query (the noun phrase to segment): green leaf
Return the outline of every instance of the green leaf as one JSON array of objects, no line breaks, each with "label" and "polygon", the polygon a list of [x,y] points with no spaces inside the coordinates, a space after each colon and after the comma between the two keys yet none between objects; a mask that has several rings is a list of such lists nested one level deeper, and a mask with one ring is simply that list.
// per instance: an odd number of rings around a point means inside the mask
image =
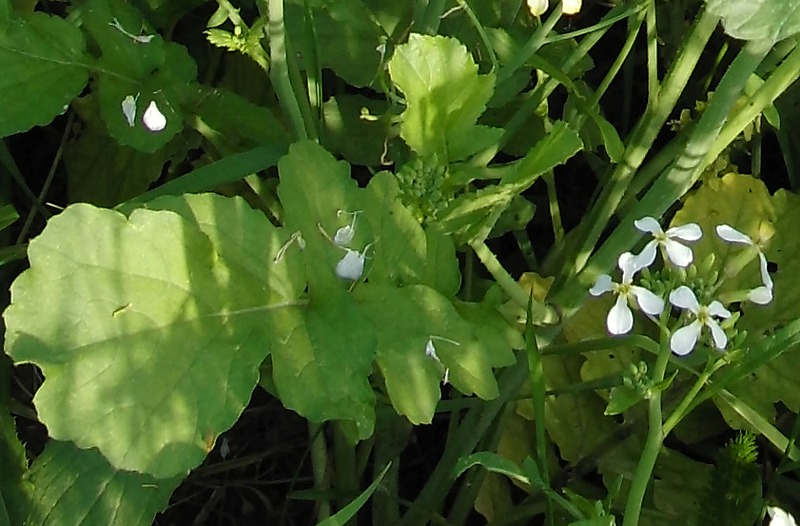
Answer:
[{"label": "green leaf", "polygon": [[176,178],[127,202],[118,208],[122,211],[132,210],[136,203],[143,203],[161,196],[203,192],[212,190],[219,186],[240,180],[249,175],[277,164],[279,159],[286,153],[284,148],[271,145],[254,148],[240,153],[227,156],[213,163],[196,169],[186,174]]},{"label": "green leaf", "polygon": [[96,449],[82,450],[71,443],[51,440],[43,452],[34,462],[29,475],[35,489],[33,496],[33,507],[26,523],[31,526],[90,526],[102,524],[112,526],[150,526],[156,514],[167,506],[170,496],[180,482],[182,477],[159,479],[146,474],[116,470]]},{"label": "green leaf", "polygon": [[474,466],[479,465],[494,473],[503,474],[524,484],[530,484],[529,478],[524,475],[521,467],[512,461],[492,452],[479,452],[460,458],[454,468],[453,476],[458,477],[468,469]]},{"label": "green leaf", "polygon": [[75,140],[70,142],[64,152],[64,161],[67,172],[68,192],[70,202],[85,202],[110,207],[145,192],[149,186],[161,176],[168,154],[164,150],[151,153],[146,153],[123,145],[108,135],[106,127],[96,118],[88,119],[83,131]]},{"label": "green leaf", "polygon": [[70,22],[38,12],[11,19],[6,27],[0,28],[0,68],[3,72],[0,88],[0,137],[11,135],[28,130],[34,126],[47,124],[66,110],[69,103],[80,94],[88,80],[87,65],[90,59],[85,53],[83,36],[78,28]]},{"label": "green leaf", "polygon": [[355,516],[359,509],[361,509],[370,497],[376,490],[391,466],[389,462],[372,483],[361,494],[335,514],[317,524],[317,526],[344,526],[349,520]]},{"label": "green leaf", "polygon": [[[369,15],[371,11],[359,0],[324,0],[309,3],[313,6],[310,10],[313,22],[314,37],[321,67],[329,68],[349,84],[359,87],[369,86],[380,72],[381,55],[376,48],[385,41],[385,34],[382,28],[374,18]],[[290,31],[296,42],[301,42],[301,36],[306,30],[308,25],[301,26],[305,18],[301,6],[305,3],[298,0],[286,3],[286,21]]]},{"label": "green leaf", "polygon": [[11,384],[11,364],[9,359],[5,356],[0,355],[0,466],[2,466],[2,476],[0,476],[0,524],[23,524],[31,504],[31,494],[32,486],[23,478],[28,466],[25,450],[17,435],[14,419],[7,409],[8,403],[8,391]]},{"label": "green leaf", "polygon": [[[388,112],[388,102],[371,99],[360,95],[340,95],[329,99],[323,105],[325,127],[322,136],[324,146],[336,153],[340,153],[349,163],[367,166],[377,166],[381,164],[391,132],[393,114]],[[361,118],[364,109],[376,117],[367,119]]]},{"label": "green leaf", "polygon": [[579,135],[566,123],[562,121],[556,121],[549,133],[530,150],[516,165],[516,170],[508,173],[501,179],[501,185],[513,185],[515,191],[519,193],[530,187],[541,175],[564,163],[582,149],[583,145]]},{"label": "green leaf", "polygon": [[16,222],[19,217],[19,215],[13,205],[2,205],[0,208],[0,231],[6,228],[15,222]]},{"label": "green leaf", "polygon": [[615,415],[620,414],[632,407],[643,399],[643,392],[626,386],[618,386],[611,389],[609,402],[604,412],[605,415]]},{"label": "green leaf", "polygon": [[286,151],[289,145],[290,140],[286,130],[269,108],[259,106],[236,94],[223,88],[209,88],[198,85],[196,98],[199,102],[195,108],[195,113],[202,123],[213,130],[215,140],[225,146],[228,151],[240,151],[247,148],[268,144]]},{"label": "green leaf", "polygon": [[477,66],[465,47],[456,39],[438,36],[411,34],[407,43],[397,47],[389,65],[389,70],[392,80],[406,96],[406,109],[402,115],[401,136],[410,147],[423,157],[437,157],[440,162],[461,160],[496,142],[502,134],[502,129],[476,125],[477,119],[484,111],[493,91],[494,74],[479,75]]},{"label": "green leaf", "polygon": [[202,462],[217,436],[233,424],[247,403],[258,378],[258,368],[268,351],[269,314],[294,310],[280,307],[294,302],[297,286],[284,283],[282,276],[293,276],[286,259],[275,265],[272,260],[287,237],[241,201],[208,194],[173,200],[174,207],[192,209],[189,220],[172,211],[136,210],[127,219],[120,213],[83,204],[71,206],[50,221],[42,234],[29,243],[30,267],[12,285],[12,303],[4,315],[7,328],[6,351],[15,361],[37,363],[46,377],[34,400],[40,417],[54,439],[74,441],[80,448],[98,447],[115,467],[167,477],[186,472]]},{"label": "green leaf", "polygon": [[312,421],[340,420],[351,421],[355,426],[358,439],[365,439],[372,435],[375,423],[374,396],[369,380],[376,347],[376,336],[374,327],[345,291],[330,291],[327,295],[313,297],[303,318],[286,319],[281,330],[288,336],[275,339],[272,357],[274,383],[283,404]]},{"label": "green leaf", "polygon": [[726,33],[731,37],[746,40],[759,40],[766,39],[776,42],[792,36],[800,32],[800,11],[795,0],[706,0],[706,9],[711,13],[722,18],[722,23]]},{"label": "green leaf", "polygon": [[[97,87],[102,117],[110,135],[123,144],[145,152],[152,152],[160,148],[183,129],[183,113],[182,108],[188,87],[196,78],[196,65],[184,47],[171,42],[164,42],[161,36],[153,29],[148,27],[142,15],[127,2],[119,0],[90,0],[85,7],[83,15],[84,26],[97,42],[101,53],[98,63]],[[155,103],[157,108],[166,119],[166,126],[161,130],[150,129],[145,125],[144,116],[151,103]],[[147,42],[138,42],[123,31],[135,36],[142,34],[154,37]],[[126,115],[122,102],[133,105],[132,115]],[[121,29],[111,24],[119,24]]]},{"label": "green leaf", "polygon": [[[328,289],[341,290],[350,284],[335,274],[336,264],[346,255],[346,249],[336,246],[322,234],[321,229],[332,239],[338,228],[350,224],[352,217],[348,214],[360,209],[362,191],[349,174],[349,165],[345,162],[337,161],[319,145],[310,141],[292,144],[288,154],[279,161],[280,182],[278,192],[285,211],[285,225],[291,232],[300,231],[307,246],[302,251],[312,294]],[[349,247],[361,251],[376,239],[369,232],[369,222],[357,219],[356,234]],[[364,273],[368,273],[368,262]]]}]

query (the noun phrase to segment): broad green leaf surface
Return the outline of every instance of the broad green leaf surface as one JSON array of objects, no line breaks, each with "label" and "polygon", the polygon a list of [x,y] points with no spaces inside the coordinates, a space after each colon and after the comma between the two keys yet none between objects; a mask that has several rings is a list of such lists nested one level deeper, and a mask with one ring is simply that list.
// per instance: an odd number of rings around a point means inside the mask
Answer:
[{"label": "broad green leaf surface", "polygon": [[0,83],[0,138],[28,130],[34,126],[47,124],[67,109],[69,103],[80,94],[88,80],[87,66],[90,59],[85,52],[83,35],[75,25],[59,18],[36,12],[10,19],[6,27],[0,28],[0,69],[3,73]]},{"label": "broad green leaf surface", "polygon": [[73,443],[51,440],[46,446],[44,452],[34,461],[29,476],[35,488],[32,508],[26,524],[32,526],[150,526],[156,514],[167,506],[170,496],[181,481],[181,477],[158,479],[146,474],[117,470],[95,449],[86,450],[77,448]]},{"label": "broad green leaf surface", "polygon": [[[450,381],[462,393],[475,394],[484,399],[491,399],[497,396],[497,387],[492,374],[491,354],[482,341],[477,339],[472,325],[462,318],[448,300],[429,287],[418,285],[399,288],[368,283],[355,290],[356,299],[377,329],[378,345],[376,360],[382,372],[393,406],[415,424],[431,422],[440,396],[440,386],[445,368],[450,368]],[[426,355],[426,343],[431,339],[441,363]]]},{"label": "broad green leaf surface", "polygon": [[194,126],[203,133],[210,134],[204,127],[211,128],[215,145],[220,145],[226,154],[261,145],[268,144],[288,150],[290,139],[283,125],[268,108],[254,104],[237,94],[222,88],[209,88],[198,85],[195,97],[199,101],[194,110],[196,116],[203,122]]},{"label": "broad green leaf surface", "polygon": [[582,149],[583,145],[579,135],[566,123],[562,121],[556,121],[549,133],[530,150],[516,165],[516,170],[510,172],[500,180],[502,185],[513,185],[517,192],[521,192],[529,187],[543,174],[564,163]]},{"label": "broad green leaf surface", "polygon": [[406,96],[406,109],[402,115],[401,136],[410,147],[422,157],[437,157],[440,162],[461,160],[494,143],[502,135],[503,130],[475,124],[492,95],[494,84],[494,74],[479,75],[477,66],[466,49],[458,40],[446,37],[411,34],[407,43],[397,47],[389,63],[389,70],[392,80]]},{"label": "broad green leaf surface", "polygon": [[365,439],[372,435],[375,422],[374,396],[369,380],[376,347],[376,335],[372,324],[346,292],[331,290],[328,294],[314,297],[306,309],[304,319],[293,318],[284,322],[291,325],[282,329],[288,334],[287,340],[275,342],[272,353],[273,379],[282,403],[312,421],[343,420],[353,422],[358,439]]},{"label": "broad green leaf surface", "polygon": [[800,7],[796,0],[706,0],[706,8],[711,13],[722,18],[722,22],[726,33],[732,37],[745,40],[760,40],[765,39],[777,42],[800,32]]},{"label": "broad green leaf surface", "polygon": [[[118,469],[131,469],[165,478],[185,472],[201,463],[217,436],[232,425],[246,405],[258,378],[258,367],[270,348],[266,333],[268,314],[294,310],[278,307],[295,298],[285,296],[293,287],[274,286],[267,269],[283,240],[264,217],[246,212],[237,200],[208,195],[186,201],[196,218],[212,215],[220,239],[216,248],[202,219],[187,220],[171,211],[135,210],[128,219],[116,212],[82,204],[71,206],[50,221],[44,232],[29,244],[30,268],[12,284],[12,304],[4,315],[7,327],[6,352],[18,362],[36,362],[46,377],[34,400],[40,417],[54,439],[74,441],[80,448],[97,447]],[[241,270],[257,268],[260,260],[265,271],[260,275]],[[259,245],[244,247],[238,245],[254,241]]]},{"label": "broad green leaf surface", "polygon": [[[166,149],[150,153],[142,152],[130,147],[122,145],[108,134],[105,126],[96,118],[89,118],[81,134],[74,140],[69,142],[64,154],[64,162],[67,172],[68,194],[71,202],[86,202],[101,206],[110,207],[141,194],[162,175],[163,167],[167,159]],[[90,115],[97,117],[96,111]]]}]

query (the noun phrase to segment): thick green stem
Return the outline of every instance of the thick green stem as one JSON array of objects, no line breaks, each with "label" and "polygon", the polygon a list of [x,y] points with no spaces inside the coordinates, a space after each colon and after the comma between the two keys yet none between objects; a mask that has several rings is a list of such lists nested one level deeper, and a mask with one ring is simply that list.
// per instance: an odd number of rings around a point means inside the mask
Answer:
[{"label": "thick green stem", "polygon": [[[330,482],[328,476],[328,456],[327,447],[321,425],[309,422],[310,452],[313,473],[314,487],[318,490],[324,492],[330,488]],[[324,499],[319,500],[318,520],[320,521],[329,517],[331,512],[329,500]]]}]

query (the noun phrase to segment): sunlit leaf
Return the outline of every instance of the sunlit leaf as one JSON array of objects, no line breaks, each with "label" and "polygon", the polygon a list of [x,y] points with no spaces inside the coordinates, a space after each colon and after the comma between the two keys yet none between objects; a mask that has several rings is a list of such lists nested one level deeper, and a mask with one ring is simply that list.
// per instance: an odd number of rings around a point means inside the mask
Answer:
[{"label": "sunlit leaf", "polygon": [[[438,36],[427,36],[411,34],[407,43],[397,47],[388,65],[392,80],[406,96],[406,109],[402,115],[401,136],[411,148],[423,157],[436,156],[440,162],[460,160],[492,144],[500,137],[503,130],[475,124],[493,93],[494,74],[479,75],[477,66],[465,47],[455,39]],[[453,90],[453,86],[459,86],[458,90]]]},{"label": "sunlit leaf", "polygon": [[29,244],[30,267],[12,285],[12,303],[4,315],[7,327],[6,352],[18,362],[35,362],[46,377],[34,400],[40,417],[53,438],[73,441],[81,447],[97,447],[115,467],[167,477],[188,471],[202,461],[219,434],[230,427],[247,404],[258,377],[258,368],[269,349],[269,313],[278,312],[297,290],[266,270],[287,237],[240,201],[209,195],[190,197],[182,206],[192,210],[188,220],[169,210],[136,210],[129,216],[83,204],[71,206],[50,221],[43,233]]}]

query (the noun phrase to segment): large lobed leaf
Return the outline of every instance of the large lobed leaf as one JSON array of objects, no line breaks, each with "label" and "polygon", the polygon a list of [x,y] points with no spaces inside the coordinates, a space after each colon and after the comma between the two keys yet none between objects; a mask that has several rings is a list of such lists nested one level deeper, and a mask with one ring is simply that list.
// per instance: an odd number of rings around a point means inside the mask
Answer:
[{"label": "large lobed leaf", "polygon": [[303,287],[299,268],[291,257],[275,265],[270,262],[286,238],[263,217],[240,200],[208,195],[165,198],[152,206],[178,211],[138,209],[127,218],[120,213],[83,204],[73,205],[51,220],[42,234],[29,244],[30,267],[12,285],[12,303],[4,315],[7,328],[6,352],[18,362],[37,363],[46,377],[34,400],[41,419],[54,439],[72,440],[81,448],[97,447],[114,467],[168,477],[188,471],[202,461],[218,435],[233,424],[247,403],[258,378],[258,368],[270,348],[266,332],[272,315],[294,309],[278,307],[295,299]]}]

